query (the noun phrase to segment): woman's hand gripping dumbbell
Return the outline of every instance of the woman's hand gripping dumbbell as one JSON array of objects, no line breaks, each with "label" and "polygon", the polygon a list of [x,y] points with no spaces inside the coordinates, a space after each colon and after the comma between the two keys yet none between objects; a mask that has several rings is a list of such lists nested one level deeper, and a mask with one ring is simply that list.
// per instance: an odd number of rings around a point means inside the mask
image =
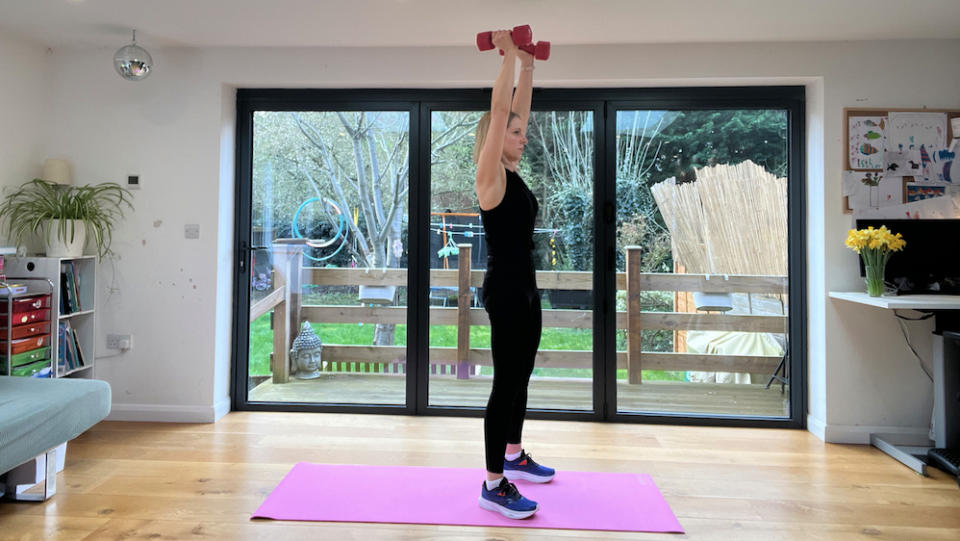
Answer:
[{"label": "woman's hand gripping dumbbell", "polygon": [[[511,32],[511,37],[514,43],[518,46],[528,45],[532,43],[532,28],[528,25],[521,25],[513,28]],[[478,33],[476,39],[478,50],[483,51],[494,49],[495,46],[492,40],[492,31]]]},{"label": "woman's hand gripping dumbbell", "polygon": [[550,53],[550,42],[546,41],[539,41],[535,44],[520,45],[518,48],[532,55],[537,60],[545,61],[549,59]]}]

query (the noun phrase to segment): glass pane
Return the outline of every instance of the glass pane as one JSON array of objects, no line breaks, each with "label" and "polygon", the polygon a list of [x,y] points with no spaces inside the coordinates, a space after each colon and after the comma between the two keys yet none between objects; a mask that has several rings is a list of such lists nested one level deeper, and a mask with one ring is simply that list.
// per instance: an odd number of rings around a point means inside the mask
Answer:
[{"label": "glass pane", "polygon": [[[618,412],[662,412],[771,417],[789,417],[789,387],[774,376],[786,376],[787,312],[787,112],[783,110],[724,110],[674,111],[631,110],[617,112],[617,176],[616,180],[618,269],[617,392]],[[629,280],[634,273],[647,279]]]},{"label": "glass pane", "polygon": [[278,112],[257,111],[254,116],[252,211],[253,239],[248,401],[257,402],[388,404],[405,404],[408,215],[409,185],[409,113],[392,111]]},{"label": "glass pane", "polygon": [[[530,381],[527,408],[592,411],[593,301],[593,120],[592,112],[576,111],[533,112],[527,130],[528,143],[518,172],[540,203],[534,234],[534,260],[543,313],[543,327],[535,368]],[[482,113],[473,111],[432,112],[431,225],[430,329],[430,360],[429,403],[433,406],[486,406],[493,375],[489,320],[481,301],[483,277],[487,261],[487,250],[474,189],[475,166],[472,161],[473,129]],[[466,250],[470,251],[471,278],[460,287],[459,272],[466,273]],[[461,298],[467,318],[459,319]],[[458,337],[470,337],[458,345]]]}]

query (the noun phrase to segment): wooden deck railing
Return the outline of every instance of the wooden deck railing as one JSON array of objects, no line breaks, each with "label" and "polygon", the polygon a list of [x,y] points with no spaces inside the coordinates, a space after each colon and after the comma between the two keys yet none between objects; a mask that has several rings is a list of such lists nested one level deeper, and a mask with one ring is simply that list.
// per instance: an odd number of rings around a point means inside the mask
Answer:
[{"label": "wooden deck railing", "polygon": [[[787,278],[783,276],[765,276],[640,273],[640,247],[627,247],[626,272],[616,273],[616,288],[627,292],[627,309],[616,313],[616,329],[627,329],[627,351],[617,353],[617,368],[627,368],[629,383],[642,383],[641,370],[714,371],[773,374],[780,360],[779,356],[753,355],[725,355],[651,352],[642,350],[641,330],[696,330],[786,333],[787,317],[782,315],[729,315],[706,313],[653,312],[641,310],[641,291],[706,291],[782,295],[787,293]],[[407,269],[386,269],[376,270],[302,267],[302,241],[293,240],[274,243],[274,291],[251,307],[251,321],[272,310],[274,341],[271,366],[274,383],[284,383],[290,378],[288,352],[302,321],[321,323],[364,323],[407,324],[407,307],[381,306],[302,305],[301,284],[335,285],[407,285]],[[483,271],[474,271],[469,267],[471,244],[459,245],[461,268],[450,270],[431,269],[430,287],[449,287],[458,290],[458,307],[429,307],[430,325],[455,325],[457,329],[457,347],[429,347],[432,373],[454,373],[460,378],[469,377],[475,366],[493,366],[489,348],[470,348],[469,330],[472,325],[490,325],[485,309],[471,306],[471,287],[482,287]],[[405,373],[406,347],[325,344],[322,351],[325,371]],[[536,278],[539,289],[593,290],[593,272],[537,271]],[[592,352],[587,350],[539,350],[536,363],[540,367],[582,368],[591,366]],[[593,312],[588,310],[544,310],[543,327],[593,329]]]}]

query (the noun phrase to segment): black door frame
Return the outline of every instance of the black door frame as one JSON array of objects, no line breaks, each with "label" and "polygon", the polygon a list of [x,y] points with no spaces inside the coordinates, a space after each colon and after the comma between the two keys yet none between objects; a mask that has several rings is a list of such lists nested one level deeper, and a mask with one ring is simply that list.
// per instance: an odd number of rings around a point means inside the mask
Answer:
[{"label": "black door frame", "polygon": [[[801,86],[769,86],[761,87],[699,87],[632,89],[534,89],[533,110],[592,110],[595,136],[594,163],[595,180],[594,199],[594,281],[595,287],[593,373],[593,411],[530,410],[527,418],[730,426],[805,428],[806,410],[806,284],[805,91]],[[426,360],[429,346],[429,235],[414,233],[429,228],[430,190],[429,140],[431,112],[439,110],[484,110],[489,106],[491,89],[405,89],[399,90],[240,89],[237,93],[236,182],[233,350],[231,382],[233,410],[266,411],[296,411],[482,417],[484,408],[428,406],[429,370]],[[790,417],[779,418],[661,413],[629,413],[617,411],[615,323],[615,191],[616,147],[605,142],[615,140],[617,110],[634,110],[725,109],[782,109],[788,112],[788,157],[789,319]],[[247,401],[248,363],[239,364],[249,350],[250,255],[253,111],[279,111],[370,110],[403,111],[410,113],[410,187],[407,354],[406,403],[402,405],[260,403]]]},{"label": "black door frame", "polygon": [[[417,414],[410,397],[416,396],[417,378],[405,377],[407,403],[400,405],[375,405],[250,402],[247,398],[248,377],[250,276],[249,270],[252,202],[252,171],[253,115],[255,111],[395,111],[408,113],[410,121],[409,155],[410,203],[409,232],[420,230],[422,210],[416,206],[419,200],[412,195],[422,191],[418,156],[420,152],[419,143],[419,103],[410,92],[331,90],[239,89],[237,93],[237,104],[235,236],[235,266],[233,340],[231,386],[231,410],[253,411],[358,412],[380,414]],[[411,242],[408,261],[417,261],[425,255],[419,252],[419,243]],[[415,272],[408,272],[408,291],[416,291],[420,278]],[[408,323],[408,353],[418,347],[409,332],[412,326]],[[419,307],[411,303],[410,310],[419,314]],[[241,367],[241,351],[247,359]]]}]

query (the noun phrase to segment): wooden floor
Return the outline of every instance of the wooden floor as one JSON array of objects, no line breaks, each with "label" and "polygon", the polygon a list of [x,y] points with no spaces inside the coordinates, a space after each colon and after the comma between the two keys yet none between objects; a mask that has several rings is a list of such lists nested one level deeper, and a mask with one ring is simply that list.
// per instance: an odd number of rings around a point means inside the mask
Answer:
[{"label": "wooden floor", "polygon": [[135,539],[278,540],[478,539],[586,539],[805,540],[841,539],[960,540],[960,492],[954,480],[937,471],[925,479],[869,446],[826,445],[804,430],[713,428],[529,420],[525,426],[525,446],[544,462],[563,470],[649,473],[688,533],[684,535],[415,525],[281,522],[249,520],[254,510],[296,462],[461,467],[483,467],[481,419],[332,414],[233,412],[215,424],[101,423],[68,445],[66,470],[58,476],[58,493],[49,502],[37,504],[0,502],[0,539],[131,540]]},{"label": "wooden floor", "polygon": [[[672,412],[781,417],[789,417],[789,386],[783,395],[778,385],[765,389],[763,384],[715,384],[684,382],[651,381],[640,384],[618,383],[618,410],[628,412]],[[388,404],[403,404],[405,399],[405,383],[403,377],[373,374],[325,373],[320,378],[309,380],[292,380],[284,384],[275,384],[267,379],[249,392],[248,399],[254,402]],[[592,381],[581,378],[535,378],[530,381],[528,409],[592,410]],[[430,404],[441,406],[466,406],[485,407],[492,381],[489,377],[473,377],[462,381],[450,376],[430,378]]]}]

